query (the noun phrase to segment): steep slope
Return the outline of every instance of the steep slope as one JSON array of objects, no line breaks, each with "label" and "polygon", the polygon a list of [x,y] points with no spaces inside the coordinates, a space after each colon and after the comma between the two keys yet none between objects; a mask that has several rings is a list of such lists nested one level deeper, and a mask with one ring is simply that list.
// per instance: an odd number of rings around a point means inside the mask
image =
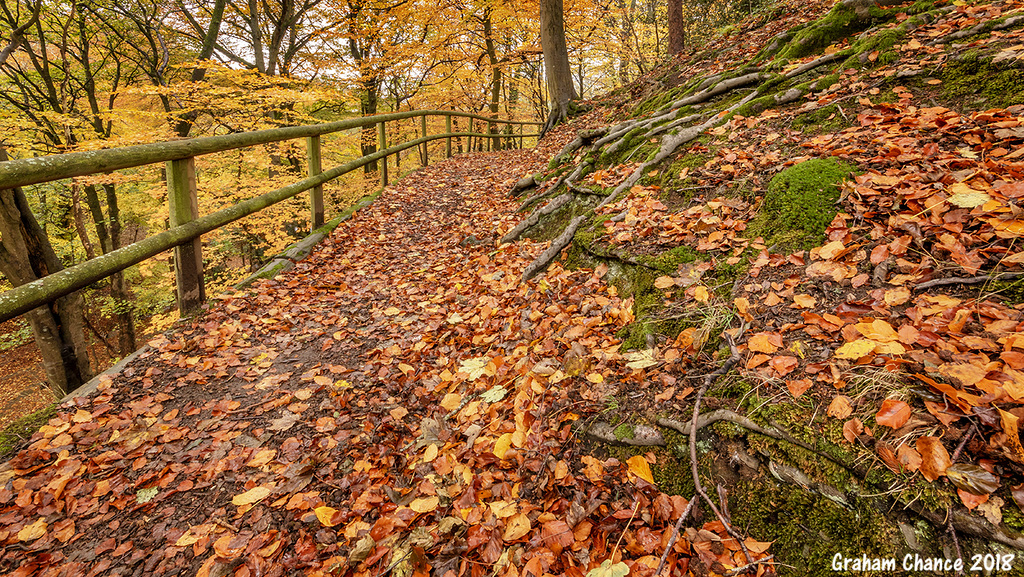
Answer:
[{"label": "steep slope", "polygon": [[[709,49],[680,60],[596,104],[619,123],[598,128],[593,120],[557,157],[528,202],[540,212],[557,206],[524,233],[568,241],[569,266],[608,266],[611,281],[634,300],[635,322],[620,334],[655,391],[623,384],[616,397],[630,408],[594,422],[589,435],[599,444],[634,447],[619,457],[662,444],[682,462],[684,473],[654,467],[659,488],[695,495],[694,479],[726,488],[733,522],[761,540],[776,540],[775,557],[797,574],[827,571],[833,555],[900,558],[906,551],[954,559],[1022,547],[1024,459],[1017,423],[1024,413],[1023,210],[1024,14],[1021,2],[922,2],[881,6],[845,2],[823,11],[821,5],[783,9],[749,20]],[[700,377],[735,363],[736,371],[714,381],[702,402],[713,411],[699,415]],[[686,447],[676,436],[715,422],[723,423]],[[698,475],[684,472],[691,451],[702,464]],[[638,442],[630,438],[637,427],[661,427]],[[821,15],[793,26],[796,13]]]}]

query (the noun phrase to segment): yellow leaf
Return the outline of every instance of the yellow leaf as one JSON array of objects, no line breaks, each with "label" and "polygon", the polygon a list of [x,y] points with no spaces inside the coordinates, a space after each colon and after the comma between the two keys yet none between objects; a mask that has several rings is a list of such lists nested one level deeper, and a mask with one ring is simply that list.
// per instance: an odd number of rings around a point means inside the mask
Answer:
[{"label": "yellow leaf", "polygon": [[400,309],[397,308],[392,306],[388,308],[383,311],[385,315],[390,316],[395,316],[401,313]]},{"label": "yellow leaf", "polygon": [[1024,448],[1020,440],[1018,424],[1019,417],[1012,413],[998,409],[1000,414],[1002,427],[1007,436],[1007,443],[1013,450],[1019,459],[1024,459]]},{"label": "yellow leaf", "polygon": [[816,299],[812,296],[804,294],[800,294],[798,295],[794,295],[793,299],[795,304],[795,308],[807,309],[812,308],[816,305]]},{"label": "yellow leaf", "polygon": [[988,194],[983,191],[974,189],[963,183],[957,183],[950,186],[947,190],[953,194],[948,200],[950,203],[962,208],[973,208],[984,204],[992,199]]},{"label": "yellow leaf", "polygon": [[445,395],[440,404],[442,408],[448,411],[451,411],[457,408],[461,402],[462,396],[456,393],[450,393]]},{"label": "yellow leaf", "polygon": [[661,289],[666,289],[675,286],[675,281],[672,277],[666,276],[661,276],[656,278],[654,282],[655,287]]},{"label": "yellow leaf", "polygon": [[836,358],[855,360],[859,359],[871,353],[875,350],[877,343],[868,339],[861,339],[845,344],[835,351]]},{"label": "yellow leaf", "polygon": [[430,496],[416,499],[411,502],[409,506],[414,511],[418,513],[427,513],[436,510],[439,505],[439,498],[436,496]]},{"label": "yellow leaf", "polygon": [[639,477],[652,484],[654,484],[653,476],[648,463],[644,457],[640,455],[636,455],[626,460],[630,471]]},{"label": "yellow leaf", "polygon": [[495,444],[493,452],[499,459],[503,459],[505,455],[511,447],[512,439],[512,433],[505,433],[499,437]]},{"label": "yellow leaf", "polygon": [[253,504],[260,501],[270,495],[272,491],[272,486],[258,486],[243,493],[237,495],[233,497],[232,502],[234,505],[239,506]]},{"label": "yellow leaf", "polygon": [[29,525],[24,526],[18,533],[18,540],[21,542],[33,541],[45,535],[47,530],[47,525],[45,518],[41,517],[36,521]]},{"label": "yellow leaf", "polygon": [[423,458],[423,463],[428,463],[433,462],[436,458],[438,454],[438,449],[436,445],[430,443],[426,449]]},{"label": "yellow leaf", "polygon": [[271,462],[276,456],[276,449],[264,449],[256,453],[253,457],[246,465],[252,467],[261,467]]},{"label": "yellow leaf", "polygon": [[697,301],[702,302],[707,302],[710,296],[707,288],[702,285],[699,285],[695,287],[694,297]]},{"label": "yellow leaf", "polygon": [[604,378],[602,374],[594,372],[596,373],[590,373],[586,376],[586,380],[590,382],[595,384],[599,384],[603,382]]},{"label": "yellow leaf", "polygon": [[316,516],[323,526],[328,527],[333,527],[339,523],[333,521],[333,517],[338,511],[338,510],[328,506],[322,506],[314,509]]},{"label": "yellow leaf", "polygon": [[874,341],[885,342],[890,342],[897,341],[899,337],[896,331],[885,321],[878,319],[874,319],[870,323],[862,322],[854,326],[863,336]]},{"label": "yellow leaf", "polygon": [[520,513],[510,518],[507,522],[503,535],[503,541],[506,543],[514,542],[529,533],[532,527],[528,516],[524,513]]},{"label": "yellow leaf", "polygon": [[494,515],[499,518],[505,518],[516,514],[518,511],[516,504],[508,501],[496,501],[489,503],[489,506]]}]

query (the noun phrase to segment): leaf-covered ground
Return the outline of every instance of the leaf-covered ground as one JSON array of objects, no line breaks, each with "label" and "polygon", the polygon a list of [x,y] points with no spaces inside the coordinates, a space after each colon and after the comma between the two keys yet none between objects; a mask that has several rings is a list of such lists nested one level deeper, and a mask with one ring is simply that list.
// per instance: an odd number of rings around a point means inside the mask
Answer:
[{"label": "leaf-covered ground", "polygon": [[63,409],[0,473],[0,539],[7,545],[0,564],[15,575],[186,574],[284,575],[300,571],[331,574],[430,571],[436,575],[533,572],[582,574],[613,551],[625,526],[635,527],[616,553],[639,557],[654,552],[686,501],[658,493],[643,459],[627,464],[580,455],[571,427],[581,414],[600,408],[606,381],[643,379],[621,363],[613,333],[631,320],[630,307],[592,271],[567,272],[554,267],[539,283],[521,284],[518,275],[541,246],[523,242],[494,250],[493,239],[516,218],[503,196],[511,182],[545,162],[543,151],[467,156],[415,173],[342,228],[295,270],[246,294],[218,298],[206,316],[151,343],[153,350],[101,385],[98,392]]},{"label": "leaf-covered ground", "polygon": [[[737,337],[738,373],[764,404],[802,406],[811,414],[803,429],[876,460],[899,476],[890,493],[904,495],[912,484],[955,485],[958,501],[931,500],[996,525],[1017,506],[1024,456],[1016,423],[1024,414],[1024,311],[1014,279],[1022,271],[1024,111],[1009,86],[995,91],[958,84],[954,69],[991,81],[1013,65],[977,73],[981,62],[1022,60],[1020,26],[954,37],[958,31],[1019,14],[1019,2],[955,4],[844,69],[788,107],[735,115],[655,170],[581,229],[567,258],[526,283],[520,275],[546,244],[528,241],[495,245],[523,216],[505,194],[522,175],[539,173],[579,129],[596,127],[632,109],[653,83],[640,82],[612,103],[548,137],[537,150],[466,155],[419,171],[390,189],[290,272],[245,292],[216,298],[207,314],[151,343],[152,350],[63,410],[0,470],[0,568],[14,575],[416,575],[455,576],[653,575],[691,495],[666,495],[652,481],[666,454],[641,450],[609,459],[583,444],[579,425],[600,420],[637,424],[627,434],[657,436],[650,426],[665,416],[688,421],[694,389],[731,355],[721,331]],[[723,574],[748,563],[747,554],[713,514],[686,525],[665,557],[666,574]],[[808,3],[807,10],[760,22],[711,48],[735,47],[712,65],[724,71],[753,56],[779,33],[828,9]],[[813,158],[811,174],[837,172],[846,182],[826,201],[793,206],[772,200],[781,173],[797,184]],[[567,270],[583,248],[647,268],[655,292],[622,298],[609,265]],[[627,155],[582,179],[584,187],[612,188],[640,164]],[[755,533],[742,538],[750,557],[763,560],[774,551]],[[638,311],[657,327],[624,346]],[[898,15],[868,31],[877,36],[907,20]],[[734,399],[708,399],[709,408],[742,409]],[[847,37],[821,49],[833,53],[857,41]],[[698,70],[699,62],[680,61],[677,75]],[[820,53],[791,59],[794,68]],[[770,563],[752,569],[770,575]]]}]

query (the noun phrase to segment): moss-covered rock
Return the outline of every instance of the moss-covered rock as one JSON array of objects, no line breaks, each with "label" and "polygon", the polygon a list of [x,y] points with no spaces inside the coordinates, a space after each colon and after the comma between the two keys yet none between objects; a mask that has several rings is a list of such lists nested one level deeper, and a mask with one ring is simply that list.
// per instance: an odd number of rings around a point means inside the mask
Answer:
[{"label": "moss-covered rock", "polygon": [[854,167],[834,159],[812,159],[790,167],[776,175],[769,183],[761,211],[746,233],[751,236],[762,236],[769,246],[778,245],[778,249],[796,250],[813,248],[821,243],[826,228],[838,211],[836,205],[840,192],[839,184],[847,178]]}]

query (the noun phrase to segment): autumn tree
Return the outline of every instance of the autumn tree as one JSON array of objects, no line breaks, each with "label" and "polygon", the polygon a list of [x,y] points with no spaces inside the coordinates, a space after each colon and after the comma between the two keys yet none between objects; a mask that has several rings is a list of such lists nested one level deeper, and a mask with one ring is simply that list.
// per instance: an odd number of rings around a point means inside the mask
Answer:
[{"label": "autumn tree", "polygon": [[[47,8],[27,31],[19,49],[0,66],[0,101],[34,129],[27,148],[37,152],[58,153],[76,149],[83,141],[111,138],[113,127],[112,109],[119,90],[136,75],[136,68],[117,57],[118,41],[101,28],[79,4],[59,1]],[[121,247],[121,219],[115,183],[91,181],[82,186],[72,183],[71,196],[83,194],[95,230],[100,252],[104,254]],[[118,322],[118,353],[127,354],[135,350],[135,329],[130,295],[122,273],[110,278],[111,310]],[[13,0],[4,0],[4,17],[12,13]],[[86,235],[81,241],[87,249],[92,246]]]}]

